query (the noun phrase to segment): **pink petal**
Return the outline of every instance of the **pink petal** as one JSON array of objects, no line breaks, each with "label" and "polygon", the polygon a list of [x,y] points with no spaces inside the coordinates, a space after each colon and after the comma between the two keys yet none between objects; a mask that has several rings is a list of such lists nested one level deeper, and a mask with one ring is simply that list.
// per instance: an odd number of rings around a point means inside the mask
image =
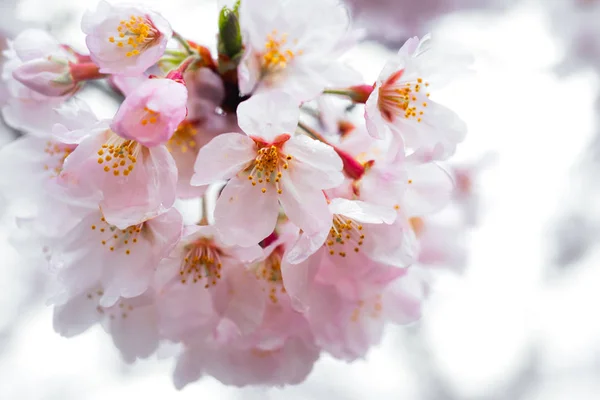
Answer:
[{"label": "pink petal", "polygon": [[195,165],[195,173],[191,180],[191,184],[197,186],[207,185],[221,180],[230,178],[245,168],[246,165],[257,156],[254,141],[248,137],[244,135],[236,133],[226,133],[216,137],[200,149]]},{"label": "pink petal", "polygon": [[228,182],[217,201],[215,209],[215,224],[220,234],[221,240],[227,244],[234,244],[245,247],[253,246],[269,235],[274,230],[279,211],[278,198],[275,189],[270,189],[264,194],[258,186],[252,186],[248,180],[235,177]]}]

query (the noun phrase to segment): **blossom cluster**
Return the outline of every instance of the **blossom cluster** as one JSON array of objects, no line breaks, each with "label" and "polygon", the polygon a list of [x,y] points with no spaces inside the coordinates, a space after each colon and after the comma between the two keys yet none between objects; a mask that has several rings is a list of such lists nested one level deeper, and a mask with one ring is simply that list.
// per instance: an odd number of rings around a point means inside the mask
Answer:
[{"label": "blossom cluster", "polygon": [[[466,134],[466,126],[454,112],[433,100],[435,92],[468,66],[468,58],[438,45],[430,36],[409,39],[387,63],[375,83],[363,84],[360,74],[344,62],[344,54],[356,44],[346,9],[335,0],[243,0],[220,8],[216,52],[179,35],[160,14],[137,5],[112,5],[103,1],[81,21],[88,51],[84,55],[40,30],[25,30],[10,43],[1,77],[9,95],[1,111],[6,123],[25,134],[0,150],[0,190],[19,207],[17,225],[39,244],[40,265],[50,271],[54,292],[49,301],[54,309],[54,329],[68,338],[100,323],[128,362],[151,356],[163,344],[176,344],[174,383],[180,388],[206,374],[232,385],[262,384],[277,385],[301,383],[323,351],[348,362],[364,356],[380,339],[387,322],[404,324],[419,319],[428,284],[420,270],[423,265],[461,264],[461,226],[454,229],[431,223],[432,216],[454,201],[468,203],[473,189],[468,169],[449,172],[440,165],[451,157]],[[122,101],[114,117],[102,121],[78,95],[91,80],[102,80]]]}]

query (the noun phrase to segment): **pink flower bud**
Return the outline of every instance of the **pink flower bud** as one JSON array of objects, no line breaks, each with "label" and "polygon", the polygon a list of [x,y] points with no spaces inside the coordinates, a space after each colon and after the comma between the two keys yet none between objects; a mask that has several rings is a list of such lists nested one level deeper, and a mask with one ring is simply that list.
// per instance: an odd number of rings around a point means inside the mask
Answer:
[{"label": "pink flower bud", "polygon": [[70,74],[69,61],[65,59],[51,56],[45,59],[40,58],[25,62],[13,71],[13,77],[20,82],[31,89],[48,96],[58,97],[66,95],[77,90],[78,85]]},{"label": "pink flower bud", "polygon": [[136,90],[126,97],[115,117],[111,128],[120,136],[127,139],[134,140],[146,146],[155,146],[167,142],[177,129],[180,123],[185,119],[187,112],[186,106],[188,93],[184,85],[169,79],[157,79],[148,79]]}]

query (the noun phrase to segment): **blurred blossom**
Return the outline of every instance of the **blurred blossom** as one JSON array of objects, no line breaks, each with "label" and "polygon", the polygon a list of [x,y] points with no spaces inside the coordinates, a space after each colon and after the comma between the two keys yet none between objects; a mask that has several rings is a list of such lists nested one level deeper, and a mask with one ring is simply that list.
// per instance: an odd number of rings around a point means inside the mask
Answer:
[{"label": "blurred blossom", "polygon": [[425,35],[437,19],[459,11],[492,9],[501,11],[516,2],[512,0],[421,0],[417,1],[411,0],[345,0],[349,5],[357,22],[357,26],[365,28],[369,37],[382,41],[392,47],[398,46],[406,39],[414,35]]}]

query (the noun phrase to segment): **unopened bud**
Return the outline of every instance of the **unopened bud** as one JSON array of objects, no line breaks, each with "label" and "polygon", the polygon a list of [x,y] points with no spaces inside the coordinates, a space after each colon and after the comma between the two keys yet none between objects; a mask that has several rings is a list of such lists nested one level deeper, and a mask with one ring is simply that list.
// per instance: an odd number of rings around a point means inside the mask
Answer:
[{"label": "unopened bud", "polygon": [[374,86],[370,85],[356,85],[358,86],[353,86],[349,88],[348,93],[349,97],[356,103],[366,103],[374,88]]},{"label": "unopened bud", "polygon": [[240,28],[238,8],[239,8],[239,1],[237,1],[232,9],[225,6],[221,10],[219,17],[219,26],[218,45],[219,59],[226,62],[228,68],[230,67],[235,68],[240,59],[243,52],[243,45],[241,32]]},{"label": "unopened bud", "polygon": [[69,94],[77,89],[77,83],[73,78],[70,72],[69,61],[66,59],[51,56],[45,59],[35,59],[24,63],[13,71],[13,77],[24,85],[33,90],[48,96],[59,97]]}]

